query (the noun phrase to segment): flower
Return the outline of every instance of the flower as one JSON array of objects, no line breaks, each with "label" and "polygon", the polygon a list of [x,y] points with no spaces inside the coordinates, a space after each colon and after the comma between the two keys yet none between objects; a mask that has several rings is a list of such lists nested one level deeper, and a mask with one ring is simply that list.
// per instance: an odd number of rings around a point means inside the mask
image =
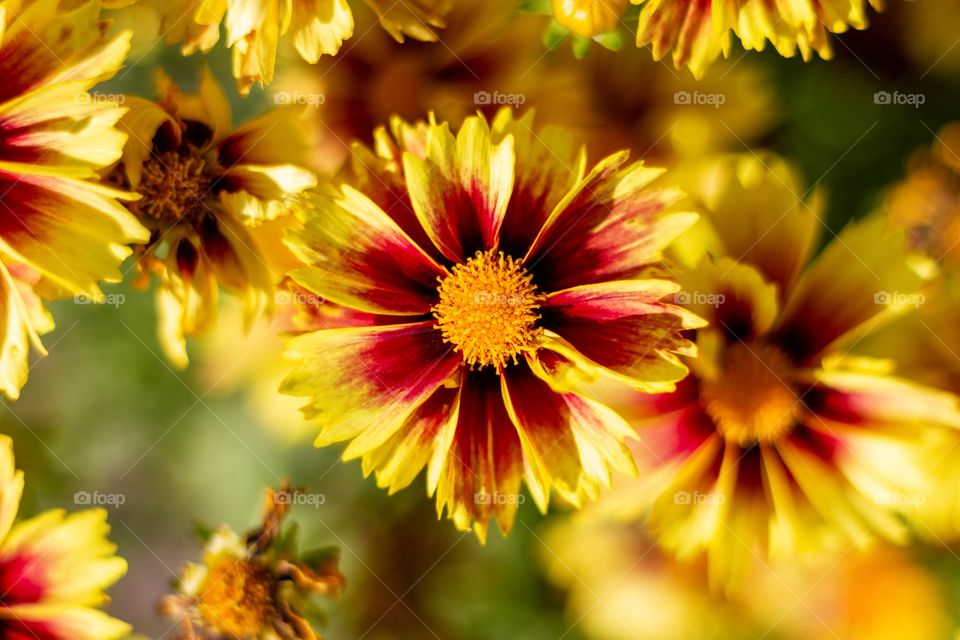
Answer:
[{"label": "flower", "polygon": [[893,362],[850,354],[859,340],[894,315],[913,308],[922,279],[911,269],[899,234],[887,234],[885,218],[875,215],[851,224],[813,260],[823,203],[819,195],[801,199],[798,177],[788,164],[774,157],[734,156],[718,160],[690,180],[704,211],[703,223],[678,248],[694,266],[677,298],[711,323],[696,336],[700,359],[690,362],[692,374],[671,394],[645,396],[631,393],[621,410],[633,420],[645,446],[634,448],[640,468],[649,470],[646,487],[635,486],[616,500],[622,515],[649,510],[649,523],[663,544],[683,557],[706,553],[714,585],[736,586],[754,554],[774,560],[829,550],[846,543],[864,544],[877,537],[903,542],[907,532],[900,517],[911,515],[913,498],[929,490],[924,442],[943,429],[960,427],[958,398],[896,375]]},{"label": "flower", "polygon": [[24,486],[24,473],[15,469],[12,438],[3,434],[0,439],[0,584],[4,595],[0,607],[0,636],[7,638],[40,638],[52,640],[113,640],[127,636],[132,628],[97,609],[109,600],[103,591],[126,573],[126,561],[114,555],[117,548],[106,539],[110,529],[103,509],[93,509],[67,515],[61,510],[51,510],[14,525]]},{"label": "flower", "polygon": [[[265,85],[273,82],[278,46],[281,36],[288,36],[299,56],[309,63],[315,63],[324,55],[336,55],[344,41],[352,37],[354,30],[354,15],[347,0],[296,0],[282,4],[275,0],[258,0],[245,4],[229,3],[224,0],[204,0],[198,3],[191,0],[178,0],[168,4],[161,3],[162,24],[161,32],[167,34],[167,44],[182,43],[183,55],[190,55],[198,51],[209,52],[219,39],[221,22],[226,26],[226,45],[232,49],[233,71],[240,93],[247,94],[255,84]],[[449,8],[451,0],[363,0],[377,15],[382,26],[397,42],[403,42],[406,36],[423,41],[435,41],[437,36],[433,29],[445,26],[443,17]]]},{"label": "flower", "polygon": [[179,367],[187,366],[185,336],[202,335],[216,320],[218,288],[222,287],[242,297],[248,323],[269,306],[273,282],[268,260],[250,229],[288,214],[298,194],[316,184],[316,177],[298,162],[298,107],[277,108],[231,132],[230,106],[215,79],[206,69],[201,80],[199,95],[184,94],[162,73],[156,78],[161,99],[156,103],[133,96],[125,98],[129,109],[119,126],[130,134],[120,165],[113,171],[113,180],[141,194],[141,199],[127,206],[150,231],[149,242],[137,248],[139,284],[145,287],[152,272],[161,282],[157,292],[162,346],[168,358]]},{"label": "flower", "polygon": [[552,13],[557,23],[577,36],[584,38],[592,38],[613,31],[619,26],[621,18],[628,8],[628,0],[551,0]]},{"label": "flower", "polygon": [[4,319],[0,335],[0,392],[15,400],[27,379],[30,348],[45,354],[39,335],[53,330],[53,321],[41,301],[67,292],[85,301],[103,299],[98,280],[120,280],[119,265],[130,252],[125,244],[144,240],[146,232],[116,200],[134,197],[97,183],[97,170],[119,158],[125,136],[114,127],[124,110],[114,103],[88,93],[95,84],[112,76],[122,63],[128,47],[129,32],[106,42],[99,37],[104,25],[98,20],[99,2],[89,2],[67,6],[46,0],[7,6],[5,16],[6,30],[0,33],[0,73],[5,81],[0,97],[0,199],[6,222],[0,232],[0,302]]},{"label": "flower", "polygon": [[394,491],[408,485],[426,465],[428,491],[461,531],[473,526],[481,541],[493,516],[503,532],[509,531],[518,503],[522,475],[539,509],[546,511],[551,488],[576,506],[609,483],[611,467],[628,472],[635,466],[622,440],[631,433],[622,419],[601,403],[574,390],[580,380],[608,374],[649,392],[671,389],[687,372],[675,354],[693,352],[680,331],[700,325],[695,316],[660,300],[679,287],[665,278],[660,251],[696,219],[691,214],[662,214],[680,196],[675,190],[647,188],[662,171],[627,162],[627,151],[607,157],[586,173],[585,157],[559,129],[533,132],[531,114],[517,120],[506,108],[489,125],[481,115],[467,118],[455,136],[446,124],[392,120],[391,131],[377,130],[375,151],[355,146],[355,179],[328,193],[318,194],[306,212],[303,231],[292,235],[292,247],[308,266],[290,273],[298,285],[356,313],[354,325],[310,331],[289,343],[301,362],[284,383],[284,392],[311,398],[303,413],[321,422],[317,446],[350,439],[344,458],[362,457],[365,472],[376,470],[379,485]]},{"label": "flower", "polygon": [[[790,4],[763,4],[737,0],[726,2],[710,0],[630,0],[635,4],[642,4],[637,33],[637,47],[651,45],[654,58],[659,61],[672,49],[675,68],[686,65],[697,78],[703,77],[707,67],[721,54],[728,56],[731,46],[731,33],[735,34],[746,49],[762,51],[768,40],[784,57],[792,57],[798,49],[806,62],[814,51],[826,60],[833,56],[828,33],[842,33],[851,27],[861,30],[868,26],[865,0],[827,0],[820,2],[804,0]],[[882,6],[882,0],[869,0],[870,5],[879,10]]]},{"label": "flower", "polygon": [[189,563],[182,572],[177,585],[178,593],[164,598],[160,604],[163,613],[182,622],[185,638],[192,640],[231,638],[250,640],[320,640],[311,621],[317,612],[311,600],[316,596],[336,597],[345,584],[345,579],[338,570],[339,552],[336,548],[323,548],[301,554],[297,551],[297,526],[284,528],[283,524],[298,493],[288,484],[278,490],[267,489],[263,524],[242,538],[225,525],[210,533],[205,546],[203,564]]}]

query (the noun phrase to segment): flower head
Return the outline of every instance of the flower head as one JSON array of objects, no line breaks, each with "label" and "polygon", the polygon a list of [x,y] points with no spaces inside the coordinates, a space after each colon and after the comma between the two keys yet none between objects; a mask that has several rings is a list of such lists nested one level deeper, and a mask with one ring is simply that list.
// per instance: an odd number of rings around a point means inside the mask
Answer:
[{"label": "flower head", "polygon": [[[161,31],[167,34],[168,44],[181,43],[184,55],[211,50],[219,39],[221,22],[226,26],[226,46],[232,49],[233,71],[240,92],[246,95],[255,84],[266,85],[273,81],[278,47],[281,37],[287,37],[300,56],[309,63],[315,63],[324,55],[335,55],[354,32],[354,16],[348,0],[294,0],[284,3],[273,0],[257,0],[247,3],[229,3],[224,0],[177,0],[171,3],[160,3]],[[375,13],[384,29],[400,43],[408,36],[423,41],[434,41],[438,38],[433,28],[444,27],[444,14],[448,11],[451,0],[407,0],[400,2],[385,0],[363,0]]]},{"label": "flower head", "polygon": [[15,524],[24,485],[24,473],[15,469],[12,440],[7,436],[0,436],[0,572],[0,588],[4,594],[0,606],[0,638],[40,638],[52,640],[113,640],[129,636],[130,626],[103,613],[98,608],[109,600],[103,591],[126,573],[126,561],[114,555],[117,548],[106,539],[109,530],[104,509],[94,509],[67,515],[61,510],[52,510]]},{"label": "flower head", "polygon": [[[804,60],[809,60],[814,51],[826,60],[833,56],[829,33],[843,33],[850,28],[865,29],[868,22],[865,0],[826,0],[822,2],[803,0],[793,3],[759,3],[742,0],[630,0],[642,6],[637,33],[637,46],[651,46],[654,58],[659,60],[672,50],[676,68],[687,65],[696,77],[702,77],[707,67],[723,53],[725,57],[729,54],[734,34],[746,49],[762,51],[769,41],[782,56],[791,57],[799,50]],[[875,9],[882,9],[882,0],[868,0]]]},{"label": "flower head", "polygon": [[[901,515],[910,510],[907,498],[927,491],[923,442],[940,430],[960,426],[958,399],[895,374],[892,362],[851,355],[850,348],[892,316],[910,308],[921,282],[902,251],[900,235],[886,233],[885,220],[878,215],[853,223],[813,259],[822,201],[816,194],[807,202],[799,196],[799,181],[791,167],[775,157],[724,157],[699,174],[693,191],[703,201],[704,221],[680,246],[694,265],[678,298],[711,323],[696,333],[700,359],[690,362],[692,374],[674,393],[650,396],[632,394],[622,410],[634,419],[645,446],[635,448],[639,466],[650,469],[647,485],[622,494],[623,506],[635,512],[649,509],[650,522],[664,544],[684,556],[706,553],[715,584],[735,585],[752,556],[780,558],[824,550],[843,543],[862,544],[878,536],[902,543],[906,534]],[[652,503],[637,498],[652,494]]]},{"label": "flower head", "polygon": [[125,244],[146,239],[146,232],[116,200],[134,197],[97,183],[97,170],[118,160],[125,137],[115,126],[124,111],[116,103],[93,99],[88,90],[117,71],[128,49],[129,33],[105,42],[101,36],[106,26],[98,17],[100,2],[65,4],[44,0],[7,5],[0,26],[0,75],[5,79],[0,98],[0,204],[5,222],[0,232],[0,298],[4,320],[0,334],[0,391],[14,400],[27,380],[30,347],[44,354],[39,335],[53,329],[52,319],[40,300],[63,292],[96,300],[102,296],[97,284],[101,279],[120,280],[119,265],[130,252]]},{"label": "flower head", "polygon": [[611,468],[630,472],[634,465],[622,441],[629,433],[623,420],[599,402],[575,391],[580,382],[607,374],[643,390],[668,390],[687,373],[675,354],[692,352],[681,331],[701,324],[695,316],[660,300],[679,287],[665,278],[660,251],[695,219],[691,214],[662,214],[680,195],[674,190],[648,187],[661,171],[626,162],[626,151],[607,157],[587,173],[584,155],[557,129],[532,130],[532,115],[517,120],[507,108],[490,124],[481,116],[469,117],[455,136],[445,124],[392,122],[391,131],[377,130],[375,151],[355,146],[355,178],[331,192],[318,195],[306,213],[303,230],[292,237],[292,246],[308,266],[290,274],[299,285],[352,312],[352,323],[308,332],[290,343],[302,362],[284,383],[285,392],[311,398],[303,412],[322,423],[318,446],[350,439],[345,458],[362,457],[365,471],[376,471],[379,484],[395,491],[409,484],[426,465],[428,490],[461,530],[473,523],[481,539],[492,516],[506,532],[513,521],[523,476],[538,506],[545,511],[552,488],[576,505],[609,483]]},{"label": "flower head", "polygon": [[162,344],[170,360],[181,367],[187,364],[184,336],[201,334],[215,323],[218,291],[220,286],[242,297],[249,322],[269,305],[273,282],[268,263],[250,228],[286,215],[300,192],[315,185],[315,176],[297,162],[298,134],[296,107],[279,108],[233,131],[227,99],[209,72],[203,72],[199,95],[184,94],[164,75],[158,76],[160,100],[156,103],[137,97],[127,97],[129,110],[119,124],[130,135],[113,178],[142,196],[128,207],[150,231],[149,242],[137,248],[138,266],[144,286],[152,273],[159,279],[158,300]]},{"label": "flower head", "polygon": [[264,519],[262,525],[242,538],[225,525],[208,535],[202,564],[188,564],[181,574],[176,595],[167,596],[161,603],[161,609],[165,614],[182,622],[185,639],[194,640],[232,638],[247,640],[320,640],[306,611],[315,610],[310,600],[318,596],[336,597],[346,582],[337,567],[340,552],[334,548],[326,548],[300,554],[297,549],[297,529],[295,525],[283,528],[296,492],[288,484],[277,490],[269,489],[266,494]]}]

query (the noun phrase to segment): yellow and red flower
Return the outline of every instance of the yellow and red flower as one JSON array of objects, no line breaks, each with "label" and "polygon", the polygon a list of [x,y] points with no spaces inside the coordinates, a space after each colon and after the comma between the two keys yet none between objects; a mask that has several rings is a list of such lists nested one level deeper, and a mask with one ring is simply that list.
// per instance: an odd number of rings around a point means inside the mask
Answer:
[{"label": "yellow and red flower", "polygon": [[161,612],[181,622],[187,640],[219,640],[225,638],[249,640],[322,640],[313,627],[317,611],[312,601],[316,596],[337,597],[347,581],[338,569],[339,549],[331,547],[301,553],[298,549],[296,524],[283,527],[297,492],[287,484],[277,490],[267,489],[262,524],[242,538],[228,527],[223,526],[210,533],[205,546],[203,564],[188,564],[179,577],[177,594],[165,597],[161,602]]},{"label": "yellow and red flower", "polygon": [[119,124],[130,136],[112,179],[140,194],[142,198],[127,206],[151,232],[148,244],[137,248],[140,286],[147,286],[151,272],[159,278],[158,299],[161,343],[168,358],[179,367],[188,364],[184,337],[204,334],[216,321],[218,289],[222,287],[242,297],[248,323],[270,306],[274,279],[268,261],[251,229],[289,214],[299,193],[317,184],[314,174],[302,166],[298,121],[300,109],[294,106],[278,108],[232,131],[230,107],[216,80],[205,70],[198,95],[183,94],[166,75],[158,75],[160,101],[156,103],[137,97],[126,97],[129,110]]},{"label": "yellow and red flower", "polygon": [[[671,51],[676,68],[686,65],[696,77],[701,78],[709,65],[721,55],[728,56],[734,34],[746,49],[762,51],[769,41],[782,56],[791,57],[799,50],[805,61],[815,52],[825,59],[832,58],[831,33],[843,33],[851,27],[862,31],[868,25],[866,0],[797,0],[790,2],[756,2],[748,0],[630,0],[642,6],[637,32],[637,46],[651,46],[654,58],[659,61]],[[879,11],[883,5],[882,0],[869,0],[869,4]]]},{"label": "yellow and red flower", "polygon": [[[178,0],[172,3],[160,3],[161,32],[167,34],[167,44],[181,43],[184,55],[210,51],[219,39],[221,23],[226,27],[226,46],[232,49],[233,71],[240,93],[247,94],[255,84],[266,85],[273,81],[280,37],[287,37],[300,56],[309,63],[315,63],[324,55],[336,55],[344,41],[352,37],[354,32],[354,15],[348,0],[293,0],[287,3],[276,0],[257,0],[245,3],[228,2],[224,0]],[[363,0],[375,13],[384,29],[399,42],[403,42],[406,36],[423,41],[434,41],[438,38],[433,28],[444,27],[444,14],[448,11],[451,0]]]},{"label": "yellow and red flower", "polygon": [[585,155],[558,129],[532,130],[532,115],[517,120],[506,108],[490,124],[481,116],[467,118],[455,136],[446,124],[392,122],[391,132],[377,130],[375,152],[357,145],[353,181],[316,198],[291,246],[308,266],[290,274],[299,285],[353,311],[353,326],[315,330],[290,342],[302,361],[284,383],[284,392],[311,398],[304,414],[321,422],[317,446],[350,440],[344,458],[362,457],[365,472],[376,470],[379,484],[393,492],[409,484],[426,465],[428,489],[460,530],[473,526],[482,540],[493,516],[504,533],[511,527],[523,477],[538,507],[546,511],[551,490],[577,505],[609,483],[611,469],[630,472],[635,466],[623,441],[631,433],[624,421],[600,402],[574,391],[579,381],[606,374],[646,391],[667,391],[688,373],[675,354],[692,354],[692,346],[679,332],[701,324],[695,316],[661,300],[679,287],[664,277],[660,251],[695,220],[694,214],[663,214],[681,195],[675,190],[648,187],[662,171],[627,162],[627,151],[605,158],[587,173]]},{"label": "yellow and red flower", "polygon": [[129,625],[97,609],[109,600],[103,591],[125,574],[127,566],[122,558],[115,556],[116,547],[106,539],[109,530],[104,509],[94,509],[67,515],[61,510],[52,510],[15,524],[24,485],[24,472],[15,469],[12,439],[0,435],[0,586],[3,596],[0,606],[0,637],[13,639],[68,640],[114,640],[128,636],[131,630]]},{"label": "yellow and red flower", "polygon": [[634,420],[644,446],[634,447],[639,467],[649,471],[646,485],[624,493],[617,504],[635,512],[649,509],[649,522],[663,543],[683,557],[706,552],[714,582],[735,585],[752,556],[782,558],[844,544],[862,544],[878,536],[902,542],[906,534],[901,517],[929,487],[922,444],[941,429],[960,427],[960,406],[956,397],[895,375],[889,362],[849,354],[856,342],[892,315],[911,307],[921,280],[911,268],[898,234],[886,234],[886,219],[877,215],[851,224],[813,260],[823,199],[801,199],[800,182],[791,167],[773,156],[722,158],[698,175],[693,192],[702,200],[703,223],[678,246],[696,266],[684,280],[682,300],[711,323],[696,334],[700,358],[690,363],[692,373],[673,393],[649,396],[631,394],[622,411]]},{"label": "yellow and red flower", "polygon": [[53,321],[41,302],[65,293],[100,299],[99,279],[120,280],[119,265],[130,252],[127,243],[145,240],[146,232],[116,200],[136,197],[97,183],[97,170],[118,160],[125,137],[115,126],[124,111],[113,102],[93,99],[89,91],[95,84],[112,76],[122,63],[129,44],[129,32],[106,42],[101,35],[107,26],[98,19],[100,2],[60,3],[54,0],[39,0],[0,6],[0,75],[5,79],[0,94],[0,199],[4,223],[0,233],[0,299],[3,321],[0,331],[0,392],[15,400],[27,379],[29,350],[45,353],[39,336],[53,329]]}]

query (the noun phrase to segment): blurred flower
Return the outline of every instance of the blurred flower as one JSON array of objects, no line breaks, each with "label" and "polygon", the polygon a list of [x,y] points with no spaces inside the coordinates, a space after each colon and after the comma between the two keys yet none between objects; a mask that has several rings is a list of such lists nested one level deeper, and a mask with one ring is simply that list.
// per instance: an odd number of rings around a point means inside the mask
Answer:
[{"label": "blurred flower", "polygon": [[127,568],[126,562],[115,554],[116,548],[106,537],[109,532],[104,509],[92,509],[66,516],[62,510],[52,510],[14,525],[24,486],[24,474],[15,469],[12,438],[0,435],[0,586],[4,595],[0,607],[0,635],[4,638],[40,638],[52,640],[112,640],[128,636],[131,626],[96,609],[109,600],[103,591],[123,576]]},{"label": "blurred flower", "polygon": [[823,203],[817,194],[805,201],[794,169],[775,157],[734,156],[710,162],[707,168],[680,180],[702,202],[703,222],[677,243],[677,250],[693,267],[676,299],[709,320],[710,326],[697,332],[699,359],[690,363],[692,373],[673,393],[655,396],[633,395],[624,402],[624,414],[634,417],[644,446],[634,447],[640,469],[650,469],[646,484],[618,497],[617,505],[634,513],[649,508],[649,521],[662,542],[683,558],[706,552],[713,582],[729,587],[740,584],[752,557],[786,558],[847,543],[862,544],[877,536],[903,542],[906,532],[901,521],[929,489],[923,443],[940,427],[960,427],[960,408],[954,396],[894,375],[888,362],[850,355],[849,351],[864,334],[921,301],[920,279],[910,267],[898,234],[885,234],[885,220],[878,215],[851,224],[812,261]]},{"label": "blurred flower", "polygon": [[904,229],[907,235],[908,249],[925,255],[939,265],[950,270],[960,267],[960,122],[945,126],[938,134],[931,148],[918,151],[910,159],[906,178],[891,188],[886,195],[885,206],[892,226]]},{"label": "blurred flower", "polygon": [[[257,0],[247,3],[229,3],[224,0],[179,0],[169,3],[156,0],[163,18],[161,29],[167,36],[168,44],[182,43],[183,55],[210,51],[219,39],[221,22],[225,23],[227,46],[232,49],[233,73],[241,94],[247,94],[255,84],[267,85],[273,82],[278,46],[281,36],[288,36],[300,57],[309,63],[315,63],[324,55],[336,55],[344,41],[352,37],[354,32],[354,15],[347,0],[319,0],[312,2],[303,0],[281,3],[276,0]],[[433,27],[444,27],[443,17],[452,0],[363,0],[375,12],[384,29],[399,42],[403,42],[406,36],[425,41],[437,40]]]},{"label": "blurred flower", "polygon": [[[675,68],[686,65],[697,78],[702,77],[710,64],[722,53],[728,57],[731,46],[731,33],[735,34],[746,49],[762,51],[768,40],[784,57],[792,57],[798,49],[805,60],[809,60],[813,51],[826,60],[833,56],[828,33],[844,33],[848,28],[865,29],[868,23],[864,0],[827,0],[823,2],[803,0],[789,4],[751,4],[741,0],[725,3],[718,0],[704,0],[693,3],[679,0],[630,0],[643,6],[637,30],[637,47],[651,45],[654,58],[659,61],[672,49]],[[874,9],[882,9],[882,0],[869,0]]]},{"label": "blurred flower", "polygon": [[929,74],[946,78],[955,78],[960,66],[960,46],[956,46],[958,37],[956,26],[960,21],[960,6],[953,0],[929,0],[921,5],[913,2],[896,4],[896,26],[901,46],[916,65],[916,69],[922,73],[921,78]]},{"label": "blurred flower", "polygon": [[953,627],[945,594],[934,576],[904,550],[884,546],[864,552],[852,551],[838,559],[826,558],[813,564],[798,562],[796,558],[782,565],[756,564],[749,576],[750,590],[725,597],[708,589],[704,562],[681,563],[665,555],[634,525],[605,523],[579,517],[553,524],[542,537],[542,559],[552,583],[569,590],[568,605],[570,615],[590,640],[684,640],[694,637],[706,640],[726,640],[769,637],[784,640],[898,640],[905,637],[951,640]]},{"label": "blurred flower", "polygon": [[178,594],[165,597],[161,603],[162,613],[183,623],[183,638],[199,640],[229,638],[248,640],[320,640],[312,624],[323,615],[312,601],[315,596],[336,597],[346,582],[338,569],[339,551],[335,548],[324,548],[302,554],[298,553],[298,530],[295,524],[284,530],[283,525],[298,492],[287,485],[277,490],[267,489],[263,524],[242,538],[225,525],[210,534],[205,545],[203,564],[187,564],[178,583]]},{"label": "blurred flower", "polygon": [[201,335],[215,323],[219,286],[242,297],[248,323],[270,305],[273,282],[269,267],[270,257],[264,255],[250,228],[286,215],[295,204],[295,196],[316,184],[315,176],[299,164],[298,107],[278,108],[232,132],[229,104],[213,76],[205,70],[198,95],[183,94],[166,75],[158,75],[157,82],[161,99],[156,103],[138,97],[126,97],[129,110],[119,124],[130,136],[113,178],[143,196],[129,207],[152,233],[148,244],[137,248],[139,286],[146,286],[151,272],[159,278],[158,299],[161,342],[167,356],[176,366],[187,366],[184,336]]},{"label": "blurred flower", "polygon": [[629,5],[628,0],[551,0],[551,5],[553,16],[559,24],[574,34],[583,38],[592,38],[615,30]]},{"label": "blurred flower", "polygon": [[290,273],[298,285],[373,319],[361,326],[313,331],[290,342],[302,362],[284,383],[284,392],[312,398],[303,413],[322,422],[318,446],[351,439],[344,458],[362,457],[365,471],[377,470],[378,484],[395,491],[409,484],[426,464],[429,491],[462,531],[472,524],[482,540],[492,515],[505,533],[514,521],[522,474],[539,508],[546,511],[551,488],[576,506],[609,483],[611,467],[630,472],[634,465],[622,441],[631,431],[609,408],[572,390],[579,378],[607,373],[648,392],[670,390],[687,372],[674,354],[693,352],[679,331],[699,325],[699,318],[659,300],[678,288],[662,278],[661,250],[695,220],[691,214],[661,215],[680,196],[675,190],[647,188],[662,171],[626,163],[627,152],[611,155],[586,174],[585,158],[561,131],[549,128],[534,133],[531,115],[518,120],[504,108],[489,127],[484,117],[467,118],[456,137],[445,124],[392,122],[392,131],[377,130],[375,150],[355,147],[355,178],[333,193],[318,194],[292,247],[309,267]]},{"label": "blurred flower", "polygon": [[0,194],[6,224],[0,231],[0,297],[4,317],[0,334],[0,391],[15,400],[27,379],[30,348],[45,354],[39,335],[53,330],[53,320],[40,300],[70,293],[85,301],[103,299],[97,280],[120,280],[119,265],[130,252],[125,244],[146,239],[146,232],[116,200],[135,197],[97,183],[97,170],[119,159],[125,136],[114,127],[124,111],[108,97],[88,93],[95,84],[112,76],[121,65],[129,45],[129,32],[105,42],[100,36],[105,25],[98,20],[99,2],[64,5],[48,0],[6,6],[0,30],[0,75],[5,79],[0,94]]}]

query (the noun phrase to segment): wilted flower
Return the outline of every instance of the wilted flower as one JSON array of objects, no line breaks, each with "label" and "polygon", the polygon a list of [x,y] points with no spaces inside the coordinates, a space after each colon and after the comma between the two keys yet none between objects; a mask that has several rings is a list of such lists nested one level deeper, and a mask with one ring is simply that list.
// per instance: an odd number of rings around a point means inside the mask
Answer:
[{"label": "wilted flower", "polygon": [[318,446],[350,439],[344,458],[362,457],[365,472],[376,470],[379,484],[394,491],[408,485],[426,465],[428,490],[461,530],[472,525],[482,540],[491,516],[508,532],[519,502],[522,476],[541,510],[546,510],[552,488],[574,505],[596,496],[614,468],[629,472],[635,466],[622,440],[631,433],[622,419],[601,403],[574,391],[578,380],[607,374],[645,391],[666,391],[687,373],[675,354],[693,352],[680,331],[702,324],[697,317],[661,300],[679,288],[664,277],[660,251],[696,219],[692,214],[662,214],[681,194],[648,186],[662,171],[626,162],[627,151],[605,158],[587,173],[585,157],[559,129],[533,131],[531,115],[517,120],[504,108],[490,126],[482,116],[468,118],[455,136],[445,124],[392,122],[391,132],[377,130],[375,152],[358,145],[355,149],[355,178],[330,193],[318,194],[291,246],[309,266],[290,274],[301,286],[355,313],[353,326],[308,332],[290,343],[302,362],[284,383],[284,392],[311,398],[303,412],[321,423]]},{"label": "wilted flower", "polygon": [[339,551],[335,548],[323,548],[301,554],[298,550],[298,528],[294,525],[283,527],[297,492],[288,484],[278,490],[270,489],[266,492],[264,519],[262,525],[242,538],[225,526],[208,533],[202,564],[188,564],[181,574],[176,595],[167,596],[160,604],[163,614],[182,621],[184,638],[188,640],[321,640],[313,626],[321,615],[313,600],[318,596],[336,597],[346,582],[338,569]]},{"label": "wilted flower", "polygon": [[267,260],[250,228],[288,214],[300,192],[316,184],[316,177],[297,161],[301,152],[298,126],[299,108],[292,106],[277,108],[233,131],[229,105],[216,80],[205,70],[198,95],[183,94],[165,74],[157,77],[160,100],[155,103],[138,97],[126,97],[129,110],[119,124],[130,136],[113,178],[142,196],[128,207],[151,232],[148,244],[137,248],[139,285],[146,286],[152,273],[161,283],[157,292],[161,343],[168,358],[179,367],[188,364],[184,337],[204,334],[215,322],[220,286],[242,298],[248,323],[272,303],[273,280]]}]

